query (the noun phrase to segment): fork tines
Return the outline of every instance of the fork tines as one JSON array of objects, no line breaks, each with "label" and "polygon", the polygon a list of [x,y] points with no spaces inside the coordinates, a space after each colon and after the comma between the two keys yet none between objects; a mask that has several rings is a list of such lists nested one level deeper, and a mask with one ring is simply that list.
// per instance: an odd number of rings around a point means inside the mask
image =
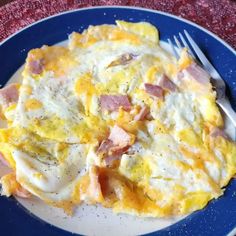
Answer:
[{"label": "fork tines", "polygon": [[[178,60],[179,58],[180,52],[184,47],[188,49],[188,52],[193,59],[196,60],[196,58],[191,48],[187,42],[184,37],[180,32],[179,35],[180,41],[179,41],[176,35],[173,36],[175,43],[177,46],[179,50],[177,51],[174,46],[174,44],[173,44],[171,39],[168,39],[168,42],[171,47],[172,50],[174,55]],[[187,38],[188,40],[188,33],[185,29],[184,31],[185,35]]]}]

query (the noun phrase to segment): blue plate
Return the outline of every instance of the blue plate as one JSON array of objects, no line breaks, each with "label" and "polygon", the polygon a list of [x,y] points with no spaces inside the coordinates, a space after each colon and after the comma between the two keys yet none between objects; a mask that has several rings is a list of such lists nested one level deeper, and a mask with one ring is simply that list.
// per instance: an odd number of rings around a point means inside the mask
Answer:
[{"label": "blue plate", "polygon": [[[213,34],[199,26],[183,19],[161,12],[139,8],[127,7],[98,7],[94,8],[86,8],[74,11],[67,12],[54,16],[45,19],[27,27],[10,37],[0,44],[0,64],[1,66],[0,81],[3,86],[16,70],[23,64],[29,50],[33,48],[41,47],[43,44],[52,45],[58,42],[65,40],[72,31],[81,31],[90,25],[109,24],[113,24],[118,19],[134,22],[143,21],[149,22],[157,27],[161,33],[160,38],[165,41],[170,37],[185,29],[189,32],[200,47],[206,54],[224,79],[227,85],[227,94],[234,109],[236,109],[236,53],[230,46]],[[236,181],[234,178],[227,187],[224,195],[218,199],[210,202],[207,207],[190,215],[186,218],[171,226],[161,230],[154,232],[148,235],[192,235],[215,235],[226,235],[236,227]],[[63,235],[64,236],[71,236],[72,234],[45,223],[32,216],[19,206],[13,198],[0,197],[0,226],[1,235],[22,235],[26,236],[31,235],[40,236],[44,235],[51,236]]]}]

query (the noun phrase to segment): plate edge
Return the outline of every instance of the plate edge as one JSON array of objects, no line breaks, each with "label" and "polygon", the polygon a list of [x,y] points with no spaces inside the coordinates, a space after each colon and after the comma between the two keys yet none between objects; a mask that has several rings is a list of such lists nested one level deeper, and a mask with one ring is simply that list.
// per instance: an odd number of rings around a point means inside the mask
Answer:
[{"label": "plate edge", "polygon": [[1,42],[0,43],[0,47],[9,40],[15,36],[19,33],[37,24],[52,18],[62,15],[68,14],[73,12],[94,9],[101,9],[105,8],[106,9],[111,8],[124,9],[128,9],[132,10],[132,9],[145,11],[149,12],[156,13],[167,16],[182,21],[200,29],[207,33],[223,44],[226,47],[236,56],[236,52],[232,46],[231,46],[217,35],[202,26],[198,25],[198,24],[184,18],[174,15],[173,14],[157,10],[150,9],[141,7],[127,6],[115,5],[109,6],[111,5],[105,5],[103,6],[97,6],[87,7],[76,9],[61,12],[44,18],[30,24],[17,31],[9,36]]}]

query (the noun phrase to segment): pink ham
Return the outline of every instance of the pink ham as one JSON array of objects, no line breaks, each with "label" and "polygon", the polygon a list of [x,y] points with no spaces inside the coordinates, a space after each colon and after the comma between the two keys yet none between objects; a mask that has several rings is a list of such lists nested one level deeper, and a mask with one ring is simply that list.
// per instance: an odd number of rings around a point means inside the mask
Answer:
[{"label": "pink ham", "polygon": [[125,147],[130,145],[132,140],[130,135],[124,130],[118,126],[116,124],[111,130],[110,134],[108,138],[110,140],[113,142],[114,146]]},{"label": "pink ham", "polygon": [[144,84],[145,88],[145,91],[149,94],[156,97],[162,98],[163,96],[163,90],[160,86],[147,83]]},{"label": "pink ham", "polygon": [[115,165],[113,164],[121,159],[121,155],[112,155],[110,156],[105,157],[105,162],[107,167],[111,167]]},{"label": "pink ham", "polygon": [[1,152],[0,153],[0,162],[5,166],[10,167],[8,162],[6,160]]},{"label": "pink ham", "polygon": [[110,139],[105,139],[107,140],[103,140],[97,150],[97,154],[98,152],[99,154],[111,152],[112,154],[119,155],[125,152],[129,147],[130,146],[126,146],[122,147],[124,146],[115,145]]},{"label": "pink ham", "polygon": [[215,127],[211,130],[210,135],[212,137],[216,137],[220,136],[226,139],[229,139],[226,133],[221,129],[217,127]]},{"label": "pink ham", "polygon": [[134,120],[139,121],[140,121],[144,120],[147,115],[148,115],[150,111],[148,107],[147,106],[143,106],[139,112],[134,118]]},{"label": "pink ham", "polygon": [[109,151],[114,145],[112,141],[108,139],[104,140],[103,140],[97,150],[97,153],[105,153]]},{"label": "pink ham", "polygon": [[164,74],[160,79],[158,85],[164,89],[169,91],[173,92],[177,90],[177,86]]},{"label": "pink ham", "polygon": [[29,62],[29,68],[30,72],[34,74],[38,74],[42,73],[43,69],[43,59],[31,59]]},{"label": "pink ham", "polygon": [[114,155],[118,156],[116,155],[120,156],[124,153],[126,153],[130,147],[129,145],[123,146],[124,147],[120,146],[115,146],[114,144],[114,146],[110,148],[110,152],[113,156]]},{"label": "pink ham", "polygon": [[14,194],[16,196],[22,198],[30,198],[31,197],[31,193],[26,190],[25,188],[21,187],[19,188],[17,188]]},{"label": "pink ham", "polygon": [[203,69],[195,63],[192,63],[192,64],[188,66],[185,70],[185,72],[188,72],[186,73],[192,77],[190,78],[192,78],[198,82],[202,84],[206,84],[209,83],[210,75]]},{"label": "pink ham", "polygon": [[102,110],[113,111],[117,111],[121,106],[124,110],[128,110],[127,111],[131,109],[131,103],[130,103],[127,95],[101,95],[100,100]]},{"label": "pink ham", "polygon": [[14,172],[10,172],[12,173],[5,174],[1,179],[2,188],[4,195],[8,196],[12,195],[23,198],[27,198],[31,197],[31,193],[28,191],[22,186],[17,182],[15,173]]},{"label": "pink ham", "polygon": [[119,127],[120,126],[115,125],[111,130],[109,137],[101,143],[97,151],[98,154],[103,155],[103,157],[107,166],[112,166],[113,162],[120,159],[123,153],[127,152],[130,147],[132,143],[132,138],[126,131]]},{"label": "pink ham", "polygon": [[88,189],[89,191],[89,193],[92,199],[91,200],[96,202],[100,202],[104,199],[103,198],[101,187],[99,180],[99,167],[95,166],[91,166],[89,169],[89,174],[90,184]]},{"label": "pink ham", "polygon": [[[114,145],[112,141],[109,140],[105,140],[100,146],[97,151],[97,153],[101,155],[102,153],[106,166],[111,167],[113,166],[113,164],[120,160],[122,156],[122,154],[126,153],[130,147],[130,146],[121,147],[119,146]],[[108,147],[107,146],[103,144],[108,142],[106,141],[110,141],[112,145]],[[106,150],[105,147],[107,147],[108,148]]]},{"label": "pink ham", "polygon": [[184,74],[183,71],[179,71],[177,75],[178,80],[180,80],[184,78]]},{"label": "pink ham", "polygon": [[121,159],[122,155],[123,154],[127,152],[129,150],[130,146],[121,147],[119,146],[113,146],[109,151],[109,153],[106,157],[105,155],[104,161],[105,159],[106,166],[111,167],[118,161]]},{"label": "pink ham", "polygon": [[17,84],[13,84],[15,83],[8,85],[5,87],[1,89],[0,90],[0,101],[1,99],[0,103],[4,106],[6,107],[8,106],[12,103],[14,103],[18,101],[19,94],[18,92],[18,88]]}]

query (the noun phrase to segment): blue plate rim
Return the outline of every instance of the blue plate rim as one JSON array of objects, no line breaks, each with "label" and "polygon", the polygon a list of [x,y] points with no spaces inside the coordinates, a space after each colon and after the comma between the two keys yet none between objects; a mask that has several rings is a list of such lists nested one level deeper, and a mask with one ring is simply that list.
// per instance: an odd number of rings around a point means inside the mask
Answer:
[{"label": "blue plate rim", "polygon": [[198,25],[198,24],[186,19],[179,16],[173,15],[173,14],[162,11],[150,9],[142,7],[125,6],[119,5],[114,5],[108,6],[110,5],[103,5],[105,6],[100,6],[84,7],[82,8],[65,11],[58,13],[52,15],[39,20],[28,25],[17,31],[6,38],[1,42],[0,41],[0,46],[2,45],[10,39],[17,35],[19,33],[39,23],[55,17],[76,12],[82,11],[84,10],[110,8],[118,8],[125,9],[123,8],[130,9],[141,10],[149,12],[156,13],[170,17],[182,21],[200,29],[210,35],[216,39],[220,42],[232,52],[236,55],[236,50],[230,45],[225,41],[219,37],[219,36],[212,32],[202,26]]},{"label": "blue plate rim", "polygon": [[[9,40],[13,38],[18,34],[31,27],[38,24],[39,23],[46,21],[52,18],[72,13],[86,10],[101,9],[106,9],[113,8],[120,9],[139,10],[158,14],[166,16],[181,21],[197,28],[216,39],[218,41],[224,46],[232,53],[236,56],[236,50],[230,45],[214,33],[203,27],[191,21],[175,15],[165,12],[157,10],[150,9],[142,7],[125,6],[119,5],[103,5],[105,6],[100,6],[84,7],[82,8],[65,11],[58,13],[52,15],[39,20],[28,25],[17,31],[6,38],[1,42],[0,43],[0,47]],[[72,232],[62,229],[47,222],[46,222],[34,215],[34,217],[35,217],[49,225],[61,230],[61,231],[66,233],[73,234]],[[233,236],[236,232],[236,227],[230,232],[229,232],[228,236]],[[149,233],[145,234],[147,235],[155,235],[159,230]],[[24,210],[28,211],[26,208],[17,201],[17,205],[18,203]],[[177,224],[185,219],[185,218],[181,220],[173,224]],[[162,230],[161,231],[169,228],[171,225],[160,230]]]}]

